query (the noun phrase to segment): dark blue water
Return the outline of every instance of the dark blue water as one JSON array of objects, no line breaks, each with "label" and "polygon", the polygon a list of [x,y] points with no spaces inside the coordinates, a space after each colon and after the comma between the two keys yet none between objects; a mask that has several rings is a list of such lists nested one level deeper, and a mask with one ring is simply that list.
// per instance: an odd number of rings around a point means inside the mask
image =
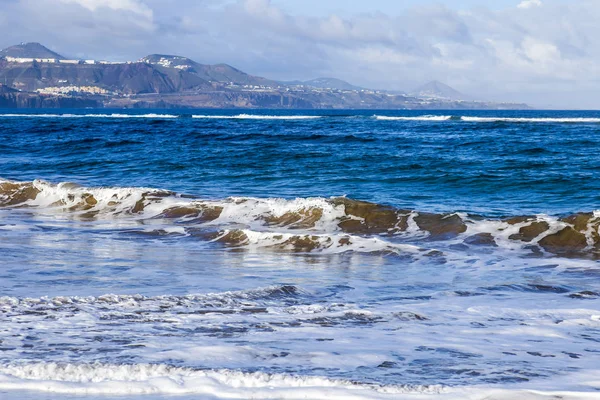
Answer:
[{"label": "dark blue water", "polygon": [[[265,111],[258,114],[275,115],[320,115],[324,118],[308,120],[192,119],[189,111],[168,113],[181,116],[176,119],[0,118],[0,169],[3,177],[18,180],[46,179],[52,181],[71,181],[87,185],[140,186],[163,188],[194,195],[219,198],[235,195],[270,197],[300,197],[346,195],[352,198],[416,209],[439,211],[467,211],[497,215],[514,215],[534,213],[563,213],[595,210],[600,198],[600,181],[595,179],[600,171],[600,158],[595,150],[600,146],[600,123],[535,122],[393,121],[374,120],[373,115],[422,116],[424,112],[297,112]],[[463,112],[441,111],[435,115],[525,118],[600,118],[599,112],[509,111]],[[198,111],[197,115],[238,115],[240,111]],[[69,114],[91,114],[87,111],[65,111]],[[108,114],[120,111],[101,111]]]},{"label": "dark blue water", "polygon": [[77,394],[113,395],[200,396],[204,398],[403,398],[446,391],[449,399],[495,397],[494,388],[510,391],[501,398],[521,398],[524,390],[599,393],[600,317],[600,112],[542,111],[338,111],[140,110],[41,110],[21,112],[0,109],[0,399],[36,398],[42,392],[54,400]]}]

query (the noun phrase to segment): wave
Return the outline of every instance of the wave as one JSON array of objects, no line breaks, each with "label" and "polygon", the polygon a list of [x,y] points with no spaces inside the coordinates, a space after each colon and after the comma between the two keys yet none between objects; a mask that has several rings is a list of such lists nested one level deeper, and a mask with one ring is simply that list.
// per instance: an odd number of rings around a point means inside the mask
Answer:
[{"label": "wave", "polygon": [[284,300],[293,300],[309,294],[296,286],[288,285],[275,285],[262,288],[216,293],[181,295],[183,296],[165,295],[152,297],[140,295],[124,295],[108,294],[100,296],[67,296],[34,298],[0,297],[0,307],[3,311],[18,314],[25,312],[42,312],[66,310],[80,310],[86,307],[95,307],[99,309],[104,309],[108,307],[113,311],[123,309],[130,311],[134,309],[143,310],[158,310],[162,312],[175,309],[185,309],[189,313],[218,308],[236,309],[241,312],[248,311],[251,307],[268,304],[272,301],[278,303]]},{"label": "wave", "polygon": [[600,258],[600,212],[579,213],[560,217],[537,215],[494,219],[463,213],[428,213],[339,197],[299,198],[295,199],[236,197],[217,200],[208,200],[182,195],[162,189],[109,187],[88,188],[69,183],[52,184],[44,181],[18,182],[0,179],[0,207],[25,208],[33,212],[68,214],[71,218],[108,220],[112,219],[153,220],[151,227],[160,226],[157,235],[170,234],[184,235],[208,242],[219,243],[224,246],[302,252],[337,253],[348,251],[370,253],[432,254],[414,243],[453,242],[479,248],[483,246],[513,249],[529,249],[540,254]]},{"label": "wave", "polygon": [[531,118],[503,117],[476,117],[462,116],[461,119],[466,122],[502,122],[531,123],[600,123],[600,118]]},{"label": "wave", "polygon": [[165,119],[172,119],[179,118],[179,115],[163,114],[120,114],[114,113],[112,114],[0,114],[0,118],[13,118],[17,117],[30,118],[115,118],[119,119],[132,118]]},{"label": "wave", "polygon": [[600,123],[600,118],[555,118],[533,117],[528,118],[524,117],[485,117],[463,116],[446,116],[434,115],[412,116],[381,116],[377,115],[373,117],[377,120],[386,121],[452,121],[475,122],[494,122],[517,123]]},{"label": "wave", "polygon": [[197,119],[237,119],[262,120],[310,120],[324,118],[321,116],[295,115],[266,115],[244,114],[237,115],[193,115],[192,118]]},{"label": "wave", "polygon": [[376,115],[373,117],[377,120],[388,121],[447,121],[452,119],[454,117],[450,116],[429,115],[419,116],[382,116]]},{"label": "wave", "polygon": [[301,398],[324,399],[365,399],[396,398],[400,394],[437,394],[446,391],[442,386],[401,385],[385,386],[319,377],[301,376],[255,372],[244,372],[224,369],[216,370],[203,370],[159,364],[104,364],[100,363],[84,364],[40,362],[36,363],[11,364],[0,366],[0,388],[4,390],[31,390],[70,394],[124,395],[139,394],[192,394],[208,396],[216,398],[238,398],[241,394],[244,398],[267,399],[294,399]]},{"label": "wave", "polygon": [[218,233],[213,241],[221,242],[231,247],[243,247],[249,249],[268,249],[308,253],[315,252],[326,254],[337,254],[343,252],[376,253],[384,254],[417,255],[421,254],[432,255],[425,250],[411,244],[403,244],[391,243],[377,237],[363,237],[354,235],[342,234],[296,234],[276,232],[259,232],[246,229],[240,230],[226,230]]},{"label": "wave", "polygon": [[[600,118],[594,118],[584,117],[578,118],[574,117],[556,118],[532,117],[486,117],[464,116],[436,115],[408,116],[392,116],[374,115],[372,118],[379,121],[416,121],[433,122],[456,121],[471,122],[475,123],[479,122],[486,123],[494,122],[515,123],[600,123]],[[127,114],[121,113],[101,114],[18,114],[0,114],[0,118],[31,118],[54,119],[68,118],[80,119],[84,118],[97,119],[177,119],[182,117],[181,115],[148,113],[149,114]],[[215,119],[238,120],[313,120],[325,118],[328,116],[310,115],[268,115],[246,114],[239,114],[237,115],[192,115],[192,119]],[[356,118],[361,116],[340,116],[346,118]]]}]

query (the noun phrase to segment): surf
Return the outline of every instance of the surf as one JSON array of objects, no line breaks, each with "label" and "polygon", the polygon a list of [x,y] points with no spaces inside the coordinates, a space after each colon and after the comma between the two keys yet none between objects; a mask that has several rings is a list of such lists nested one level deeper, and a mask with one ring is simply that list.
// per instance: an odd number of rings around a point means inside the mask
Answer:
[{"label": "surf", "polygon": [[111,187],[89,188],[66,182],[55,184],[39,180],[24,182],[0,180],[0,207],[25,209],[34,212],[68,214],[83,220],[108,220],[153,221],[160,224],[157,233],[193,236],[199,240],[248,249],[277,249],[281,251],[335,253],[348,251],[374,253],[429,254],[436,249],[428,243],[456,241],[471,247],[482,247],[529,250],[535,254],[573,257],[600,258],[600,211],[584,212],[563,216],[537,215],[490,218],[472,213],[459,212],[440,214],[424,212],[340,197],[297,198],[293,199],[273,198],[237,197],[210,200],[157,188],[133,188]]}]

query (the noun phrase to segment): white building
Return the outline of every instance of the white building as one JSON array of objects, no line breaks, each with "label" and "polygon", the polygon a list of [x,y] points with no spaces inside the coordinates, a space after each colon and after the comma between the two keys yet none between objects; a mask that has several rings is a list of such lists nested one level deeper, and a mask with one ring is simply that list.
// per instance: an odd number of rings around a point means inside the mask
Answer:
[{"label": "white building", "polygon": [[34,59],[32,58],[21,58],[6,56],[6,60],[10,62],[23,63],[29,63],[34,61]]},{"label": "white building", "polygon": [[5,59],[10,62],[23,63],[31,63],[35,61],[35,62],[44,63],[54,63],[58,62],[58,60],[54,58],[25,58],[6,56]]}]

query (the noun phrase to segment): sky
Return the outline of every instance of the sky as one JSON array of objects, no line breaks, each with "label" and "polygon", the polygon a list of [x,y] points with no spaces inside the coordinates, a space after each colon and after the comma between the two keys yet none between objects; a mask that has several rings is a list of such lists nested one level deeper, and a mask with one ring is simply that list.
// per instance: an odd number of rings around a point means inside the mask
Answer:
[{"label": "sky", "polygon": [[364,87],[408,92],[431,80],[439,80],[470,96],[483,100],[525,102],[540,107],[600,109],[600,0],[498,0],[494,1],[456,0],[376,0],[362,1],[340,0],[0,0],[0,47],[4,48],[21,42],[39,42],[66,56],[120,61],[135,60],[152,53],[183,55],[202,63],[226,63],[252,74],[280,80],[310,79],[320,77],[336,77]]}]

